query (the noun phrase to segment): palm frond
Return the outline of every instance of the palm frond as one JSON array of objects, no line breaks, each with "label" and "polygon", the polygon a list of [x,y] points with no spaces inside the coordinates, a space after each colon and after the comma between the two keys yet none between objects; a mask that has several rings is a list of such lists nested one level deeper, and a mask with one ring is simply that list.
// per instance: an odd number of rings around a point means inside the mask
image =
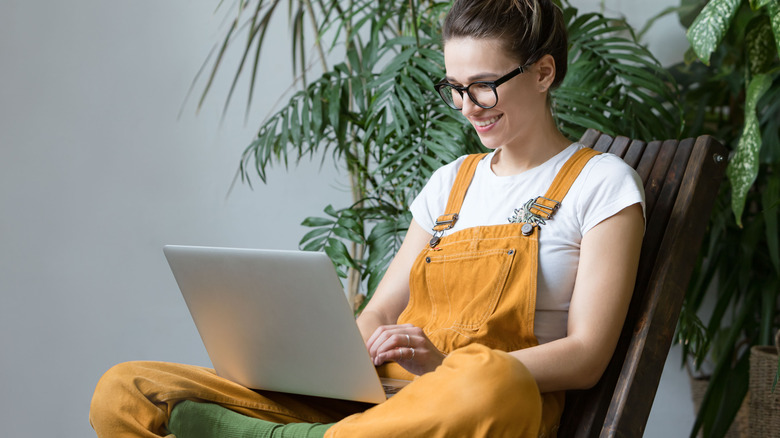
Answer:
[{"label": "palm frond", "polygon": [[666,138],[679,136],[682,125],[679,105],[669,103],[676,101],[676,92],[674,79],[647,50],[638,43],[629,27],[623,22],[606,18],[599,14],[591,13],[571,17],[568,26],[570,38],[569,65],[567,75],[561,87],[553,93],[554,110],[563,131],[578,138],[586,127],[593,127],[612,134],[620,133],[634,137],[655,138]]}]

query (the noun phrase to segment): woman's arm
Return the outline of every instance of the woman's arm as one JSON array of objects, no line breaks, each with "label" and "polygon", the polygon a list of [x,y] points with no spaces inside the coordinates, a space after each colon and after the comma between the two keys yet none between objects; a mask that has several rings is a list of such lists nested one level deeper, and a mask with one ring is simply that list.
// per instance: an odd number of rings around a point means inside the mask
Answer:
[{"label": "woman's arm", "polygon": [[644,229],[644,222],[641,205],[634,204],[596,225],[582,239],[579,265],[569,310],[567,336],[556,341],[510,353],[522,362],[534,376],[541,392],[588,388],[596,384],[610,360],[621,331],[633,291]]},{"label": "woman's arm", "polygon": [[357,320],[357,323],[364,340],[368,341],[380,326],[396,324],[398,318],[408,303],[410,291],[409,286],[409,278],[412,266],[419,253],[430,240],[432,235],[419,226],[413,219],[398,253],[394,257],[371,299]]}]

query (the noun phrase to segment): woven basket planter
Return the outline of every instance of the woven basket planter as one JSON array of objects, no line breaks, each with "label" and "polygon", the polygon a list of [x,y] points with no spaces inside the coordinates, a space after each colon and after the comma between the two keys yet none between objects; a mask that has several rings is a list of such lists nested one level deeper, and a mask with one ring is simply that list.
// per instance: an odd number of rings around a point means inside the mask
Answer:
[{"label": "woven basket planter", "polygon": [[757,438],[770,437],[775,438],[780,436],[780,384],[773,394],[772,389],[773,381],[778,369],[778,347],[755,346],[751,348],[750,363],[749,418],[749,436]]}]

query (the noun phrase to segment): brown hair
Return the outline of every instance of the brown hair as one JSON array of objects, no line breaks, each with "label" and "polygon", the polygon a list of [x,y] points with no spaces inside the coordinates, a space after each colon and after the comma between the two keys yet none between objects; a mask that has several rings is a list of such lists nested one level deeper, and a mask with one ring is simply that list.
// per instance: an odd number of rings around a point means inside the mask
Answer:
[{"label": "brown hair", "polygon": [[556,88],[564,79],[567,69],[568,44],[567,31],[560,8],[550,0],[455,0],[444,21],[442,35],[444,43],[453,38],[499,39],[507,51],[525,65],[535,62],[545,55],[550,54],[554,60],[557,74],[550,88]]}]

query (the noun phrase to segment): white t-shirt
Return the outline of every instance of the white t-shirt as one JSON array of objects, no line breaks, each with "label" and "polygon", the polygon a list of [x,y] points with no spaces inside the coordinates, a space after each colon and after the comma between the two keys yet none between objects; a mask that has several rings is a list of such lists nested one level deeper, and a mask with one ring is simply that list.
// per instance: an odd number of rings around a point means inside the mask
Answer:
[{"label": "white t-shirt", "polygon": [[[542,226],[540,234],[536,308],[534,332],[539,342],[544,343],[566,336],[569,304],[573,290],[579,258],[579,249],[582,238],[591,228],[627,207],[640,202],[644,211],[644,192],[642,182],[634,170],[618,157],[611,154],[602,154],[591,158],[575,181],[552,219]],[[561,167],[583,145],[574,143],[541,165],[516,175],[499,177],[494,174],[490,166],[495,151],[479,162],[473,179],[465,197],[456,225],[444,234],[475,226],[507,224],[515,209],[522,207],[529,199],[544,195]],[[465,157],[463,156],[437,170],[411,205],[410,209],[416,222],[431,233],[436,218],[445,213],[448,198],[458,170]]]}]

